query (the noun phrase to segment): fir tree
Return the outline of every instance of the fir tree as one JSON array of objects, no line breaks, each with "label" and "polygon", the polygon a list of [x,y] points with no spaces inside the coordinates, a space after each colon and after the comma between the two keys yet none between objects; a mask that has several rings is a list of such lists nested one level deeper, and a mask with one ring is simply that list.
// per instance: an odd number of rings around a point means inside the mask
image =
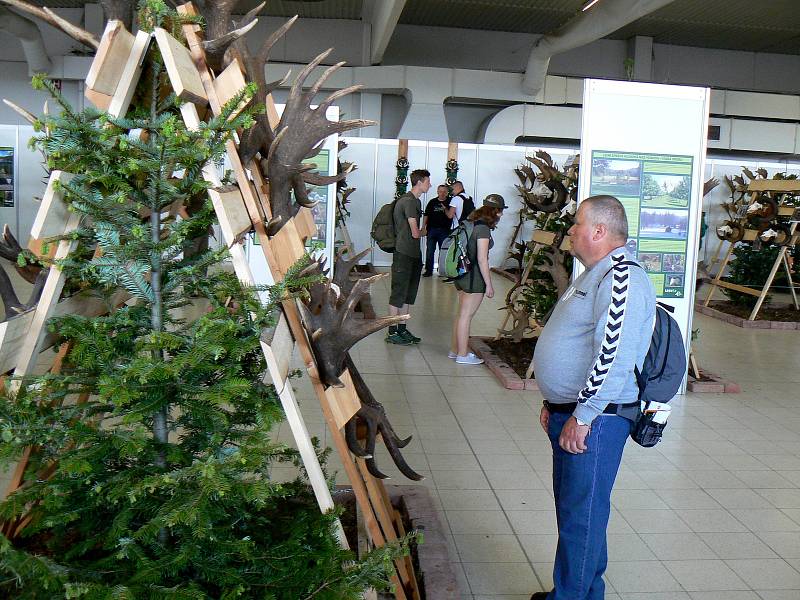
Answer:
[{"label": "fir tree", "polygon": [[[276,305],[289,294],[299,294],[311,281],[299,275],[302,263],[279,285],[270,288],[265,306],[224,267],[226,249],[197,251],[196,239],[206,237],[214,217],[201,171],[206,162],[219,162],[231,133],[252,123],[253,108],[231,119],[234,108],[254,93],[250,87],[231,100],[219,116],[192,132],[183,125],[155,43],[150,50],[135,102],[125,118],[115,118],[94,109],[75,112],[48,81],[37,78],[34,85],[47,87],[61,106],[61,114],[43,119],[35,144],[46,158],[47,166],[77,175],[61,187],[70,209],[82,215],[78,251],[62,263],[73,288],[109,298],[122,287],[131,300],[100,318],[67,316],[51,320],[49,327],[69,349],[61,373],[26,378],[16,396],[0,396],[0,461],[16,460],[27,447],[36,447],[24,486],[0,504],[0,522],[26,521],[18,537],[0,537],[0,596],[13,598],[152,599],[356,599],[368,587],[385,588],[399,547],[376,551],[360,561],[337,545],[334,529],[336,514],[321,514],[303,477],[282,484],[269,480],[270,467],[284,462],[301,466],[296,451],[271,441],[270,433],[283,416],[274,388],[264,382],[265,364],[259,342],[261,331],[273,323]],[[149,0],[138,20],[144,30],[161,25],[179,36],[180,18],[161,2]],[[191,214],[164,218],[168,206],[193,206]]]}]

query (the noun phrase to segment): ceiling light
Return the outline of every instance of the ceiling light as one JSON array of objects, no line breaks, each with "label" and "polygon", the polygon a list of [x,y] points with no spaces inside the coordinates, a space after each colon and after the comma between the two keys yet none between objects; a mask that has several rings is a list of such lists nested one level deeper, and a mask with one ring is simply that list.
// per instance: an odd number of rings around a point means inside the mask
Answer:
[{"label": "ceiling light", "polygon": [[600,1],[598,0],[589,0],[583,7],[581,10],[586,11]]}]

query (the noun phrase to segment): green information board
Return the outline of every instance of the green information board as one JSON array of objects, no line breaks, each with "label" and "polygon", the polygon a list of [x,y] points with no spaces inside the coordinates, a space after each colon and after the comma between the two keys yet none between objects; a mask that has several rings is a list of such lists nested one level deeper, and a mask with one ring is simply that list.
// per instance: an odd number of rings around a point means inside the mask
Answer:
[{"label": "green information board", "polygon": [[691,156],[599,151],[592,151],[590,195],[611,195],[617,197],[625,207],[629,224],[628,248],[647,271],[655,287],[657,296],[663,298],[684,298],[684,281],[687,276],[687,241],[689,226],[693,160]]}]

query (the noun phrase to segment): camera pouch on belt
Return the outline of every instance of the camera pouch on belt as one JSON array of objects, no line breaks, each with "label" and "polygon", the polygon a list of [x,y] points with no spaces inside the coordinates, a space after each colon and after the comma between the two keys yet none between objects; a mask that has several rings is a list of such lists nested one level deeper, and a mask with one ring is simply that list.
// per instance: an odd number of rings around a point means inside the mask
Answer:
[{"label": "camera pouch on belt", "polygon": [[661,441],[662,435],[667,423],[667,419],[671,410],[668,404],[653,402],[642,402],[642,410],[635,424],[631,433],[631,437],[635,442],[644,447],[653,447]]}]

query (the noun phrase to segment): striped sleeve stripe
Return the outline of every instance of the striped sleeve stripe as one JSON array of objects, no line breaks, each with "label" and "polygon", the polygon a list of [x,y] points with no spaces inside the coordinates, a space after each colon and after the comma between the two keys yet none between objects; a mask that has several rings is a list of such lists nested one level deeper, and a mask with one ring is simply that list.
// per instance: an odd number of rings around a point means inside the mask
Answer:
[{"label": "striped sleeve stripe", "polygon": [[597,358],[593,366],[585,386],[578,394],[578,401],[583,404],[596,395],[600,390],[615,360],[619,345],[627,301],[630,275],[629,266],[621,263],[626,259],[624,253],[610,257],[616,263],[612,269],[612,279],[611,300],[607,314],[603,341]]}]

